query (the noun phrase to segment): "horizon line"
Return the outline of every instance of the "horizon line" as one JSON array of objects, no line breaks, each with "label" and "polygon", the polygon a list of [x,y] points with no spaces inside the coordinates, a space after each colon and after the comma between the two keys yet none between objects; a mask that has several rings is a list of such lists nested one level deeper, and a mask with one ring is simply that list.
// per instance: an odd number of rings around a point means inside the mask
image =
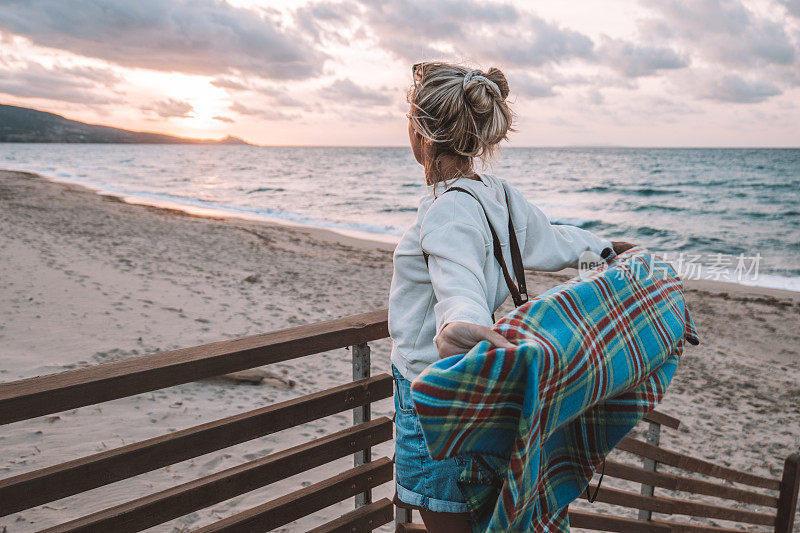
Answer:
[{"label": "horizon line", "polygon": [[[124,142],[120,143],[108,142],[74,142],[0,141],[0,145],[18,145],[22,144],[45,145],[59,144],[64,145],[133,145],[176,146],[186,147],[191,146],[215,147],[291,148],[387,148],[410,149],[409,145],[343,145],[321,144],[317,145],[307,144],[258,144],[247,142],[243,144],[208,144],[200,142],[174,143],[138,142]],[[543,145],[509,146],[502,147],[502,149],[596,149],[728,149],[743,150],[747,149],[756,150],[799,150],[800,146],[778,145],[772,146],[732,145],[709,146],[699,145],[624,145],[580,144],[566,144],[564,145]],[[203,139],[187,137],[181,137],[155,132],[136,132],[140,133],[153,133],[193,141],[216,141],[235,136],[229,135],[220,139]]]},{"label": "horizon line", "polygon": [[[728,146],[678,145],[671,146],[663,145],[614,145],[592,144],[566,144],[564,145],[541,145],[509,146],[501,147],[501,149],[542,149],[565,148],[614,148],[637,149],[641,148],[652,149],[800,149],[800,145],[794,146],[785,145],[769,146],[733,145]],[[410,149],[409,145],[345,145],[323,144],[316,145],[308,144],[251,144],[248,146],[267,148],[406,148]],[[216,146],[227,146],[225,145],[213,145]]]}]

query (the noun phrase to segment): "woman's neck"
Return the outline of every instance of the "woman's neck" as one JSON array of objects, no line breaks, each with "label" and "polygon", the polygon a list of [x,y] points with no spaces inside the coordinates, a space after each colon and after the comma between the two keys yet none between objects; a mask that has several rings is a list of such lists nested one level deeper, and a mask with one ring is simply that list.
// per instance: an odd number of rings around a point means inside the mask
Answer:
[{"label": "woman's neck", "polygon": [[472,168],[471,160],[469,158],[457,156],[444,156],[439,158],[438,173],[432,164],[425,166],[426,184],[431,185],[440,181],[445,181],[461,177],[475,180],[479,180]]}]

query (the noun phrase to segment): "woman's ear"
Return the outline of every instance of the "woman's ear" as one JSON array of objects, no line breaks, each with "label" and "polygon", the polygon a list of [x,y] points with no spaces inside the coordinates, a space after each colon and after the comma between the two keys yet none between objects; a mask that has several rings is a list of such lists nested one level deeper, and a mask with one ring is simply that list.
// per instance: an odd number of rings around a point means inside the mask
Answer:
[{"label": "woman's ear", "polygon": [[433,142],[419,134],[417,134],[420,138],[419,142],[421,147],[421,152],[425,160],[432,160],[435,156],[435,147]]},{"label": "woman's ear", "polygon": [[420,133],[415,130],[414,130],[413,134],[415,138],[415,142],[420,146],[424,148],[425,147],[427,143],[427,139],[424,138]]},{"label": "woman's ear", "polygon": [[412,151],[415,158],[419,164],[424,165],[425,157],[424,158],[425,146],[425,138],[419,133],[409,124],[409,134]]}]

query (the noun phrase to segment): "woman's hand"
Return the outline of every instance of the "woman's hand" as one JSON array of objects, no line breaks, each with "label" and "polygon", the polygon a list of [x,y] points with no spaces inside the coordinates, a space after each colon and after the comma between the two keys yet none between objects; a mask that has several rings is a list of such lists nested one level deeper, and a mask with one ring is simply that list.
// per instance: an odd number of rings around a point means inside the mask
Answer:
[{"label": "woman's hand", "polygon": [[453,322],[446,325],[436,340],[436,346],[438,350],[440,358],[444,358],[454,355],[466,353],[481,341],[486,340],[498,348],[514,349],[515,345],[501,335],[490,328],[485,326],[464,322]]},{"label": "woman's hand", "polygon": [[634,247],[635,245],[627,242],[621,241],[611,241],[614,252],[618,255]]}]

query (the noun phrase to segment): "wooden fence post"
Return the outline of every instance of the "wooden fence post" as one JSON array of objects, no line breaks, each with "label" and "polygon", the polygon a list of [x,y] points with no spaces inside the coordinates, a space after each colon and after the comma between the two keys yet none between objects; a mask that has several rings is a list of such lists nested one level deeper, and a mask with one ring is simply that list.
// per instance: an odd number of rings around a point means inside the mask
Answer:
[{"label": "wooden fence post", "polygon": [[395,519],[396,529],[399,524],[404,524],[412,522],[412,510],[407,508],[395,507]]},{"label": "wooden fence post", "polygon": [[[660,440],[661,424],[653,422],[650,422],[646,436],[646,440],[650,445],[659,446]],[[643,467],[645,469],[655,472],[657,468],[657,461],[645,457]],[[641,494],[645,496],[653,496],[654,492],[654,487],[646,484],[642,484],[641,489]],[[640,509],[638,515],[638,520],[650,520],[652,515],[652,511]]]},{"label": "wooden fence post", "polygon": [[[370,350],[369,344],[365,343],[357,344],[352,346],[352,357],[353,379],[355,381],[369,378],[371,369]],[[363,406],[353,409],[353,422],[355,426],[371,420],[371,403],[367,402]],[[371,461],[371,447],[366,449],[357,451],[354,455],[354,466],[358,467]],[[372,494],[371,489],[355,495],[355,507],[358,508],[372,503]]]},{"label": "wooden fence post", "polygon": [[785,461],[778,501],[778,508],[775,526],[775,533],[792,533],[794,518],[798,500],[798,493],[800,489],[800,454],[795,453],[788,456]]}]

